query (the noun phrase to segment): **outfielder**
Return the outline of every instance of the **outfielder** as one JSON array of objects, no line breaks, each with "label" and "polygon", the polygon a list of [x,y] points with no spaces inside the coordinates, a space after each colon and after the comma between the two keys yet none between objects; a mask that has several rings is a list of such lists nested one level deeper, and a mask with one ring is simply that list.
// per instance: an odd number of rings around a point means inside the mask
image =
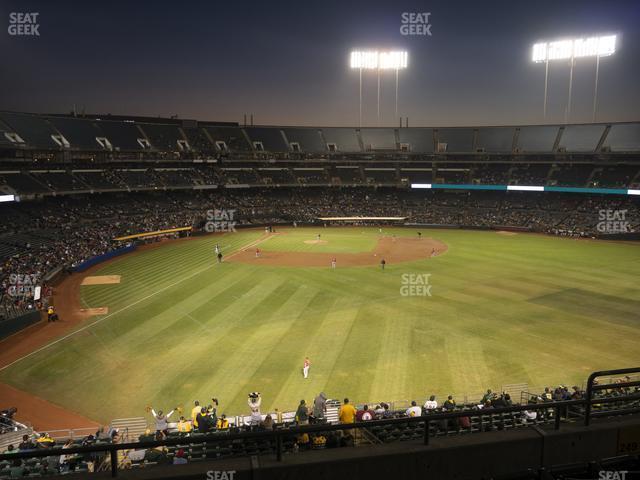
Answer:
[{"label": "outfielder", "polygon": [[305,357],[305,359],[303,365],[303,376],[305,379],[308,378],[309,371],[310,367],[310,362],[308,357]]}]

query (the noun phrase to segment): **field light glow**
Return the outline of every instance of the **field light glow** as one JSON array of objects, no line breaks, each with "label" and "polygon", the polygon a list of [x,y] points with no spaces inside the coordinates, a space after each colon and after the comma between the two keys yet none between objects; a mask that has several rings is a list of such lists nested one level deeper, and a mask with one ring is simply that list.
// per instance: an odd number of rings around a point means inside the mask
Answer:
[{"label": "field light glow", "polygon": [[390,51],[386,52],[372,51],[352,51],[350,64],[351,68],[358,69],[384,69],[395,70],[406,69],[408,65],[408,53],[405,51]]},{"label": "field light glow", "polygon": [[591,57],[595,56],[600,57],[613,55],[616,50],[616,35],[609,35],[605,36],[573,39],[538,43],[533,45],[532,60],[535,62],[541,62],[574,58]]}]

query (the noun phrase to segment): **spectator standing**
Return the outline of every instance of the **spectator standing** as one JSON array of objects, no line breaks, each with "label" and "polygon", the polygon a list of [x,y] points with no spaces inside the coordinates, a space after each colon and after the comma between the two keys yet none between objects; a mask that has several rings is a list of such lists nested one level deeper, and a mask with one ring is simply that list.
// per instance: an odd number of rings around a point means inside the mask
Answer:
[{"label": "spectator standing", "polygon": [[327,398],[324,392],[320,392],[320,394],[314,399],[313,410],[313,416],[316,421],[320,421],[324,419],[325,415],[325,411]]},{"label": "spectator standing", "polygon": [[339,410],[339,419],[341,423],[346,424],[350,424],[355,422],[356,410],[349,402],[349,398],[345,398],[343,404]]},{"label": "spectator standing", "polygon": [[309,418],[308,409],[304,399],[300,401],[300,402],[295,415],[296,422],[300,425],[309,425]]}]

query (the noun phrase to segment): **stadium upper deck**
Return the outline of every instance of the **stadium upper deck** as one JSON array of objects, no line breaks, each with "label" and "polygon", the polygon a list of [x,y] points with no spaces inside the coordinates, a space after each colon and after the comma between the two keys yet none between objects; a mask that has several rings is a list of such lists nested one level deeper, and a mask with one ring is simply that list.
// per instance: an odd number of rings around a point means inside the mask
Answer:
[{"label": "stadium upper deck", "polygon": [[448,155],[454,157],[460,155],[563,155],[625,154],[640,152],[640,122],[555,125],[426,128],[420,127],[393,128],[389,127],[369,128],[242,126],[236,124],[136,117],[89,116],[80,118],[69,116],[0,112],[0,150],[6,158],[11,150],[89,152],[173,153],[184,156],[226,154],[244,155],[265,152],[276,154],[288,154],[294,158],[299,155],[363,154],[369,152],[414,154],[423,156]]}]

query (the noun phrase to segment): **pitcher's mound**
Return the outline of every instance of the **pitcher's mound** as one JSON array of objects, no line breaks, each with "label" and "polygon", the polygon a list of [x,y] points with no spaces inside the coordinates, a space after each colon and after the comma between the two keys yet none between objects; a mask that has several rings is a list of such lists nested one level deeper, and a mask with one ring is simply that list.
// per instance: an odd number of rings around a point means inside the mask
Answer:
[{"label": "pitcher's mound", "polygon": [[327,244],[328,242],[324,240],[305,240],[304,243],[307,244],[318,245]]},{"label": "pitcher's mound", "polygon": [[88,276],[83,279],[81,285],[92,285],[113,284],[119,284],[121,279],[121,275],[102,275],[100,276]]}]

